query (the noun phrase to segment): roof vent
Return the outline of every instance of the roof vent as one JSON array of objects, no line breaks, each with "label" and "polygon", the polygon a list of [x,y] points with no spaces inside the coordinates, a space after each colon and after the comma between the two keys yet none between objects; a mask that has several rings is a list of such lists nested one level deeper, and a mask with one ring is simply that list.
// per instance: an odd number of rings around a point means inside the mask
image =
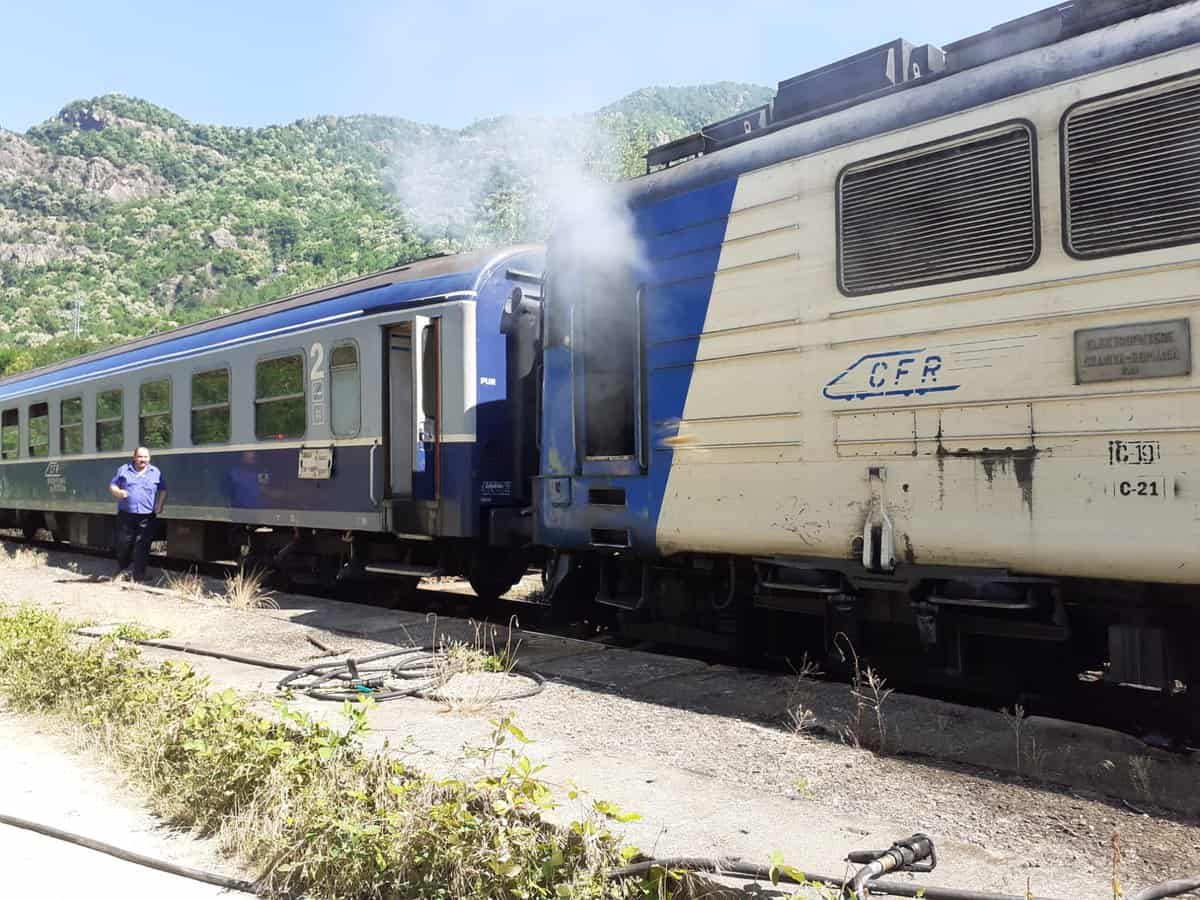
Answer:
[{"label": "roof vent", "polygon": [[868,95],[941,70],[945,59],[937,48],[926,45],[916,47],[901,38],[825,66],[780,82],[774,106],[774,119],[778,121],[804,115],[823,108]]},{"label": "roof vent", "polygon": [[939,48],[927,44],[915,46],[901,38],[781,82],[773,102],[705,126],[700,131],[652,149],[646,155],[647,171],[711,152],[745,140],[787,122],[860,102],[899,85],[941,72],[945,63],[945,56]]},{"label": "roof vent", "polygon": [[1187,0],[1071,0],[994,26],[988,30],[946,45],[947,70],[956,72],[1057,42],[1081,34],[1181,4]]},{"label": "roof vent", "polygon": [[771,103],[744,111],[734,116],[706,125],[698,132],[651,149],[646,155],[648,169],[658,166],[667,165],[678,160],[711,152],[731,143],[736,143],[766,128],[772,122]]}]

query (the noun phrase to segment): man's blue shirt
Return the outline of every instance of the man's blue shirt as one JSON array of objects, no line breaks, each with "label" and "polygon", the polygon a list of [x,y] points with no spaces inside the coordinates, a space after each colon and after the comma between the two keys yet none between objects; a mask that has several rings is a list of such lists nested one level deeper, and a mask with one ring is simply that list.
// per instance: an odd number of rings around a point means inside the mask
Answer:
[{"label": "man's blue shirt", "polygon": [[150,463],[139,474],[130,462],[120,466],[110,484],[127,491],[129,496],[118,501],[118,507],[120,511],[137,514],[148,514],[154,512],[157,491],[166,491],[166,483],[159,469]]}]

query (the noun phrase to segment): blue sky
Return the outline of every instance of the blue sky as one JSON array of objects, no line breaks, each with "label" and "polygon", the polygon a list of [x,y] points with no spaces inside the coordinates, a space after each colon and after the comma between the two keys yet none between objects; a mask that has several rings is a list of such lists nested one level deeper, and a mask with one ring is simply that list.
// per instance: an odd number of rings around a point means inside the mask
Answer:
[{"label": "blue sky", "polygon": [[132,2],[125,0],[5,0],[0,38],[0,127],[20,131],[49,117],[70,100],[116,90],[150,100],[197,122],[261,126],[317,114],[382,113],[455,127],[483,117],[505,114],[558,114],[592,110],[643,86],[731,80],[769,84],[899,36],[940,45],[1051,4],[1049,0],[924,0],[918,4],[876,0],[817,2],[810,0],[609,0],[605,3],[533,0],[488,3],[459,0],[408,2],[231,0]]}]

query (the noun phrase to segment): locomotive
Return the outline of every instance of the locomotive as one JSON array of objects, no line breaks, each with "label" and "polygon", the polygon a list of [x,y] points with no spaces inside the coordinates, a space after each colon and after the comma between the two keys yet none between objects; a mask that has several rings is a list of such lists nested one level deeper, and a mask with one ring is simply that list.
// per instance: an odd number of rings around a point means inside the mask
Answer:
[{"label": "locomotive", "polygon": [[542,440],[536,499],[538,544],[553,549],[548,582],[556,603],[605,603],[634,636],[729,650],[758,639],[783,655],[811,648],[835,665],[864,645],[889,675],[906,664],[964,686],[1001,683],[1021,690],[1088,671],[1200,705],[1200,389],[1190,323],[1200,319],[1200,3],[1082,1],[1054,7],[940,48],[897,40],[781,83],[773,102],[650,152],[648,174],[619,186],[641,252],[623,263],[579,257],[586,242],[561,229],[549,242],[546,275]]},{"label": "locomotive", "polygon": [[1200,710],[1200,597],[1200,391],[1190,327],[1200,305],[1200,2],[1076,0],[940,47],[897,40],[780,83],[774,101],[649,152],[646,175],[615,187],[630,247],[595,239],[587,217],[558,225],[546,246],[428,260],[0,381],[0,524],[102,545],[112,528],[106,476],[136,443],[148,443],[176,474],[165,526],[172,556],[200,559],[242,555],[337,584],[383,572],[412,585],[427,574],[465,574],[482,598],[498,597],[532,561],[544,560],[547,603],[564,616],[614,619],[631,635],[722,650],[782,652],[813,648],[837,666],[850,646],[955,683],[1031,686],[1088,670]]}]

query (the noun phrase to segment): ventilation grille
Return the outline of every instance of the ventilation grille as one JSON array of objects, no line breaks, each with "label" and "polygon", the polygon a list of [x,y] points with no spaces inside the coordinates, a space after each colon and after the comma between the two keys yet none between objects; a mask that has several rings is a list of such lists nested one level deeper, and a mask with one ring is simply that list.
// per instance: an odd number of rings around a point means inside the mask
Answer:
[{"label": "ventilation grille", "polygon": [[622,548],[630,546],[628,530],[595,528],[590,530],[591,544],[597,546],[615,547]]},{"label": "ventilation grille", "polygon": [[626,493],[624,489],[620,488],[590,488],[588,491],[588,501],[590,505],[624,506],[626,502]]},{"label": "ventilation grille", "polygon": [[1074,108],[1065,122],[1067,237],[1069,250],[1080,256],[1096,256],[1129,252],[1200,240],[1200,83],[1193,78],[1186,85],[1133,97],[1111,98]]},{"label": "ventilation grille", "polygon": [[855,167],[842,175],[839,186],[839,253],[841,288],[848,294],[865,294],[1017,270],[1031,265],[1037,254],[1037,224],[1032,133],[1019,123],[981,136]]}]

